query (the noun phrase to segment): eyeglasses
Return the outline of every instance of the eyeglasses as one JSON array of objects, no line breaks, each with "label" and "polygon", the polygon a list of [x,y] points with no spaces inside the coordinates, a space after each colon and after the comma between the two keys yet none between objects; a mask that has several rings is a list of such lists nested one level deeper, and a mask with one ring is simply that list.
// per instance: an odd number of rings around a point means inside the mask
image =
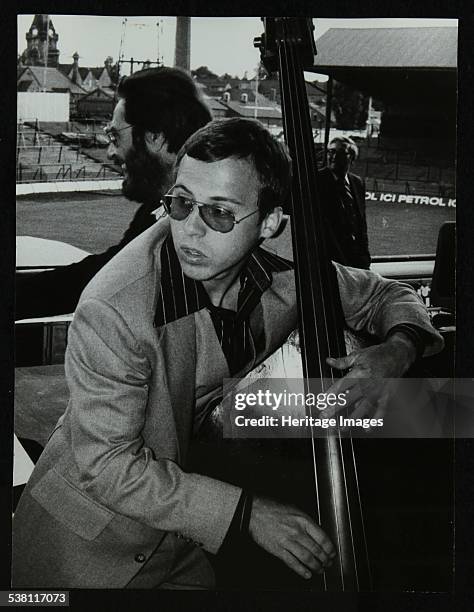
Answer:
[{"label": "eyeglasses", "polygon": [[104,129],[104,131],[105,135],[111,144],[117,145],[118,140],[117,139],[117,133],[131,128],[134,126],[130,125],[118,129],[114,128],[113,128],[109,125],[107,125]]},{"label": "eyeglasses", "polygon": [[200,217],[208,227],[215,231],[222,233],[227,233],[233,230],[234,226],[259,211],[258,209],[239,219],[235,219],[234,214],[227,210],[219,206],[198,202],[186,196],[166,194],[160,202],[164,206],[165,210],[172,219],[180,221],[186,219],[191,213],[196,205],[198,208]]},{"label": "eyeglasses", "polygon": [[343,157],[350,157],[351,155],[350,151],[346,150],[338,149],[328,149],[327,152],[327,156],[330,157],[338,157],[336,156]]}]

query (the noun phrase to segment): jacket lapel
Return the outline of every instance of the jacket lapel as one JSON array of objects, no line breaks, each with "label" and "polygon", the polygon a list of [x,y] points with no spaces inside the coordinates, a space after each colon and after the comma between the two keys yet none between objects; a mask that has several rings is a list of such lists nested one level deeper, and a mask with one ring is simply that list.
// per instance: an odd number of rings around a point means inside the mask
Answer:
[{"label": "jacket lapel", "polygon": [[349,173],[348,176],[349,182],[351,189],[352,194],[354,198],[356,205],[357,212],[360,217],[363,213],[360,191],[356,182],[353,175]]},{"label": "jacket lapel", "polygon": [[273,353],[286,339],[297,326],[297,318],[296,295],[294,277],[294,270],[273,273],[273,282],[271,287],[262,295],[261,302],[263,317],[263,323],[265,338],[264,350],[260,350],[257,356],[257,364],[267,356]]},{"label": "jacket lapel", "polygon": [[167,388],[171,410],[174,420],[174,426],[178,443],[178,453],[180,461],[184,459],[192,430],[195,401],[195,379],[194,375],[196,368],[196,327],[193,315],[189,315],[166,325],[160,338],[161,354],[167,358],[163,359],[164,380],[157,382]]}]

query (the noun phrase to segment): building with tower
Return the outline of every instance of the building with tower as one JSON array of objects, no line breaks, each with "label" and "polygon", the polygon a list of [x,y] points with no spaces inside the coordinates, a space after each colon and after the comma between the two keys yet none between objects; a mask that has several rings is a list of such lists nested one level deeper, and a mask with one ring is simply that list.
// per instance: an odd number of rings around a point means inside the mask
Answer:
[{"label": "building with tower", "polygon": [[[115,89],[117,78],[117,66],[113,64],[113,57],[107,56],[102,67],[84,67],[79,65],[80,56],[77,50],[72,57],[72,62],[66,63],[59,63],[60,51],[58,47],[59,36],[56,31],[50,15],[36,14],[33,19],[32,23],[26,35],[27,46],[19,58],[17,74],[17,90],[23,94],[43,92],[54,93],[68,93],[70,102],[70,116],[94,117],[98,114],[102,116],[110,116],[113,110]],[[79,104],[82,98],[86,98],[83,105]]]},{"label": "building with tower", "polygon": [[36,14],[34,18],[29,30],[26,34],[27,47],[21,57],[21,63],[26,66],[38,66],[57,67],[59,62],[59,51],[57,47],[58,35],[55,30],[53,23],[49,15],[41,14]]}]

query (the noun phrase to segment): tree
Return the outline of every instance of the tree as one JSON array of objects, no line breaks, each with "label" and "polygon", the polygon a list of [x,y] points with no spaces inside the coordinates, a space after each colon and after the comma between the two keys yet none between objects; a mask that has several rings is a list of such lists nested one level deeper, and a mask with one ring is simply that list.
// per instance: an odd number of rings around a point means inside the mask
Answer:
[{"label": "tree", "polygon": [[117,85],[119,81],[120,77],[120,64],[118,61],[110,67],[109,71],[109,75],[111,80],[114,85]]},{"label": "tree", "polygon": [[193,71],[192,69],[191,73],[193,77],[197,77],[199,79],[217,79],[218,77],[216,74],[209,70],[210,69],[206,66],[202,66]]},{"label": "tree", "polygon": [[258,76],[259,80],[264,80],[268,78],[270,76],[269,75],[266,69],[262,63],[260,62],[257,67],[256,71],[258,72]]},{"label": "tree", "polygon": [[108,55],[104,61],[104,65],[112,82],[112,84],[117,85],[119,80],[119,71],[120,69],[119,62],[114,63],[113,57]]},{"label": "tree", "polygon": [[342,130],[359,129],[363,129],[366,125],[368,113],[368,97],[346,85],[334,80],[333,91],[333,108],[336,121],[336,127]]}]

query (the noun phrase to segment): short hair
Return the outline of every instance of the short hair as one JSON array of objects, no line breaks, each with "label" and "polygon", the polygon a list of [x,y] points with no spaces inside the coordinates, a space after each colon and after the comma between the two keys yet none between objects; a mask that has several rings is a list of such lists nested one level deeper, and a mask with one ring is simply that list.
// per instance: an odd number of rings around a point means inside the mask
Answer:
[{"label": "short hair", "polygon": [[209,109],[201,98],[196,86],[191,77],[180,68],[161,67],[141,70],[122,78],[118,86],[117,95],[125,100],[125,120],[135,128],[156,133],[162,133],[166,140],[170,153],[176,153],[189,136],[212,119]]},{"label": "short hair", "polygon": [[332,144],[336,142],[339,142],[345,145],[346,148],[350,153],[353,160],[357,159],[359,152],[358,146],[356,144],[350,137],[344,136],[337,136],[332,139],[329,144]]},{"label": "short hair", "polygon": [[260,187],[258,199],[261,220],[277,206],[284,206],[287,199],[292,177],[291,160],[283,145],[277,141],[263,125],[257,120],[236,117],[225,119],[218,119],[214,120],[193,134],[186,142],[178,153],[176,163],[177,167],[185,155],[204,162],[212,162],[230,158],[245,159],[252,163],[260,180]]}]

